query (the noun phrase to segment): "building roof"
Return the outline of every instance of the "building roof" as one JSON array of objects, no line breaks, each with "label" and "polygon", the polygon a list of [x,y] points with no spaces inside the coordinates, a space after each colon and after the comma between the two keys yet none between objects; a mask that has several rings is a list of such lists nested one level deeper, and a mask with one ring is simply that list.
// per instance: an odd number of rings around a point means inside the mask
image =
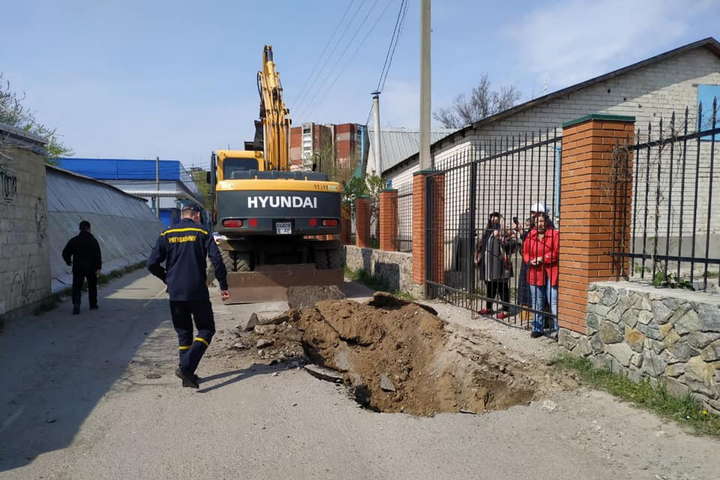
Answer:
[{"label": "building roof", "polygon": [[[461,138],[471,131],[491,123],[508,117],[580,90],[625,74],[668,59],[698,48],[706,48],[720,58],[720,42],[711,36],[695,42],[693,42],[630,65],[590,79],[531,100],[508,109],[491,116],[486,117],[472,124],[468,125],[433,142],[431,146],[431,152],[438,148],[444,143],[459,137]],[[382,173],[387,173],[388,170],[417,161],[418,157],[418,151],[393,165],[384,169]]]},{"label": "building roof", "polygon": [[138,182],[136,181],[154,182],[158,172],[160,181],[175,181],[180,182],[195,195],[199,192],[191,174],[187,171],[179,160],[164,160],[130,159],[85,158],[67,157],[57,158],[57,163],[59,167],[99,180],[114,181],[124,180]]},{"label": "building roof", "polygon": [[117,192],[140,201],[146,204],[146,199],[142,198],[142,197],[130,194],[117,187],[102,181],[95,179],[91,177],[85,176],[72,171],[68,170],[52,165],[46,164],[46,169],[57,173],[62,175],[71,176],[77,179],[82,180],[96,184],[109,189],[117,191]]},{"label": "building roof", "polygon": [[[416,131],[401,129],[380,129],[380,138],[382,153],[382,164],[379,171],[383,172],[390,169],[410,156],[419,152],[420,140],[420,132]],[[373,129],[368,131],[369,139],[368,165],[371,169],[374,159],[374,145],[375,133]],[[447,136],[456,130],[448,129],[431,130],[431,142],[435,142]]]},{"label": "building roof", "polygon": [[47,139],[13,126],[4,123],[0,123],[0,144],[14,145],[31,150],[35,153],[43,156],[47,155],[45,148],[47,144]]},{"label": "building roof", "polygon": [[[156,180],[156,160],[138,159],[79,158],[74,157],[62,157],[57,160],[59,166],[68,170],[100,180]],[[159,174],[160,180],[180,180],[183,168],[179,160],[159,160]]]}]

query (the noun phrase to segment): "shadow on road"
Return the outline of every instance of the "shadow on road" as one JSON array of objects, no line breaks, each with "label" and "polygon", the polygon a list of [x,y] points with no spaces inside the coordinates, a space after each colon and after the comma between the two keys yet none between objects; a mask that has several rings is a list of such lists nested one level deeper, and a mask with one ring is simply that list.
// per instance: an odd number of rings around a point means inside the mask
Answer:
[{"label": "shadow on road", "polygon": [[221,383],[207,387],[200,388],[197,393],[206,393],[238,382],[257,375],[264,375],[297,368],[287,361],[283,363],[272,365],[254,364],[247,368],[243,369],[239,369],[209,376],[201,378],[201,384],[229,377],[235,375],[235,376]]},{"label": "shadow on road", "polygon": [[100,289],[100,311],[88,311],[86,295],[81,315],[72,316],[70,303],[66,300],[54,310],[40,316],[26,316],[9,322],[0,338],[0,445],[0,472],[14,469],[29,464],[39,455],[67,447],[71,443],[85,421],[101,400],[126,373],[139,348],[157,341],[150,337],[163,321],[169,320],[167,301],[159,292],[161,284],[147,276],[147,272],[139,271],[127,275]]},{"label": "shadow on road", "polygon": [[361,299],[373,297],[374,291],[362,284],[356,282],[345,280],[341,288],[341,290],[346,297],[350,299]]}]

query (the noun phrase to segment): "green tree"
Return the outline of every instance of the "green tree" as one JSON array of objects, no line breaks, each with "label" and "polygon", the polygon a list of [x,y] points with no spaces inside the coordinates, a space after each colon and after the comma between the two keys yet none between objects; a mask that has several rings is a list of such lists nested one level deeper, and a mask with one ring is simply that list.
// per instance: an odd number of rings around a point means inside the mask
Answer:
[{"label": "green tree", "polygon": [[203,205],[208,212],[212,209],[211,192],[210,186],[207,182],[207,175],[208,171],[198,167],[192,167],[190,171],[192,178],[200,193]]},{"label": "green tree", "polygon": [[54,163],[54,159],[61,156],[72,155],[73,153],[71,149],[60,142],[58,137],[57,130],[47,126],[36,119],[33,113],[22,104],[25,99],[25,94],[20,95],[12,90],[9,81],[5,80],[2,73],[0,73],[0,123],[4,123],[44,138],[47,140],[48,163]]}]

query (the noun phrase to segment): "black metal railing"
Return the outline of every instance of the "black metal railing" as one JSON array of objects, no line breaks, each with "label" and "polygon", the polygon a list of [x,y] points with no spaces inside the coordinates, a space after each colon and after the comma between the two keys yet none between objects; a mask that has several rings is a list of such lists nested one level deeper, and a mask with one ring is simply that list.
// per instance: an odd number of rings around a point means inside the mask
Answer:
[{"label": "black metal railing", "polygon": [[[441,272],[432,269],[433,261],[428,261],[428,294],[452,303],[496,318],[507,324],[528,328],[535,314],[544,318],[548,332],[556,329],[556,314],[557,290],[550,290],[550,301],[533,302],[528,279],[528,264],[523,261],[524,244],[540,213],[532,220],[531,210],[544,210],[549,224],[556,229],[559,225],[560,197],[561,137],[556,129],[508,137],[480,139],[451,154],[435,159],[436,168],[442,176],[442,181],[433,180],[428,183],[442,192],[442,200],[436,195],[428,196],[427,221],[428,225],[440,215],[438,209],[442,207],[443,231],[441,248],[432,243],[440,241],[429,236],[427,251],[432,256],[441,250],[443,259]],[[555,257],[552,262],[556,268],[559,261]]]},{"label": "black metal railing", "polygon": [[663,118],[639,132],[634,145],[618,146],[615,157],[616,170],[623,162],[622,158],[633,166],[623,169],[632,180],[632,208],[630,222],[618,222],[630,231],[617,236],[628,240],[614,245],[613,255],[627,260],[618,262],[620,277],[649,281],[656,286],[683,287],[695,290],[717,289],[717,279],[720,275],[720,198],[714,190],[718,172],[720,137],[720,129],[717,124],[718,105],[716,98],[710,106],[699,105],[695,117],[687,107],[682,115]]},{"label": "black metal railing", "polygon": [[397,224],[398,228],[397,233],[397,242],[398,250],[402,252],[408,252],[412,251],[412,205],[413,201],[412,184],[409,182],[398,187],[398,195]]}]

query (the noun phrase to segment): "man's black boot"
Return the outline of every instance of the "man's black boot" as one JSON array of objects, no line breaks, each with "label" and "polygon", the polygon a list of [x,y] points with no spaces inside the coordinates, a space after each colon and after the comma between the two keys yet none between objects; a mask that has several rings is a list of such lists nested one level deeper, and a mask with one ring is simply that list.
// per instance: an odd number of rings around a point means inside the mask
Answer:
[{"label": "man's black boot", "polygon": [[196,374],[189,375],[185,373],[182,369],[178,368],[175,371],[176,376],[182,380],[182,386],[197,389],[199,388],[199,378]]},{"label": "man's black boot", "polygon": [[78,315],[80,312],[80,306],[78,305],[74,305],[73,308],[72,314],[74,315]]}]

